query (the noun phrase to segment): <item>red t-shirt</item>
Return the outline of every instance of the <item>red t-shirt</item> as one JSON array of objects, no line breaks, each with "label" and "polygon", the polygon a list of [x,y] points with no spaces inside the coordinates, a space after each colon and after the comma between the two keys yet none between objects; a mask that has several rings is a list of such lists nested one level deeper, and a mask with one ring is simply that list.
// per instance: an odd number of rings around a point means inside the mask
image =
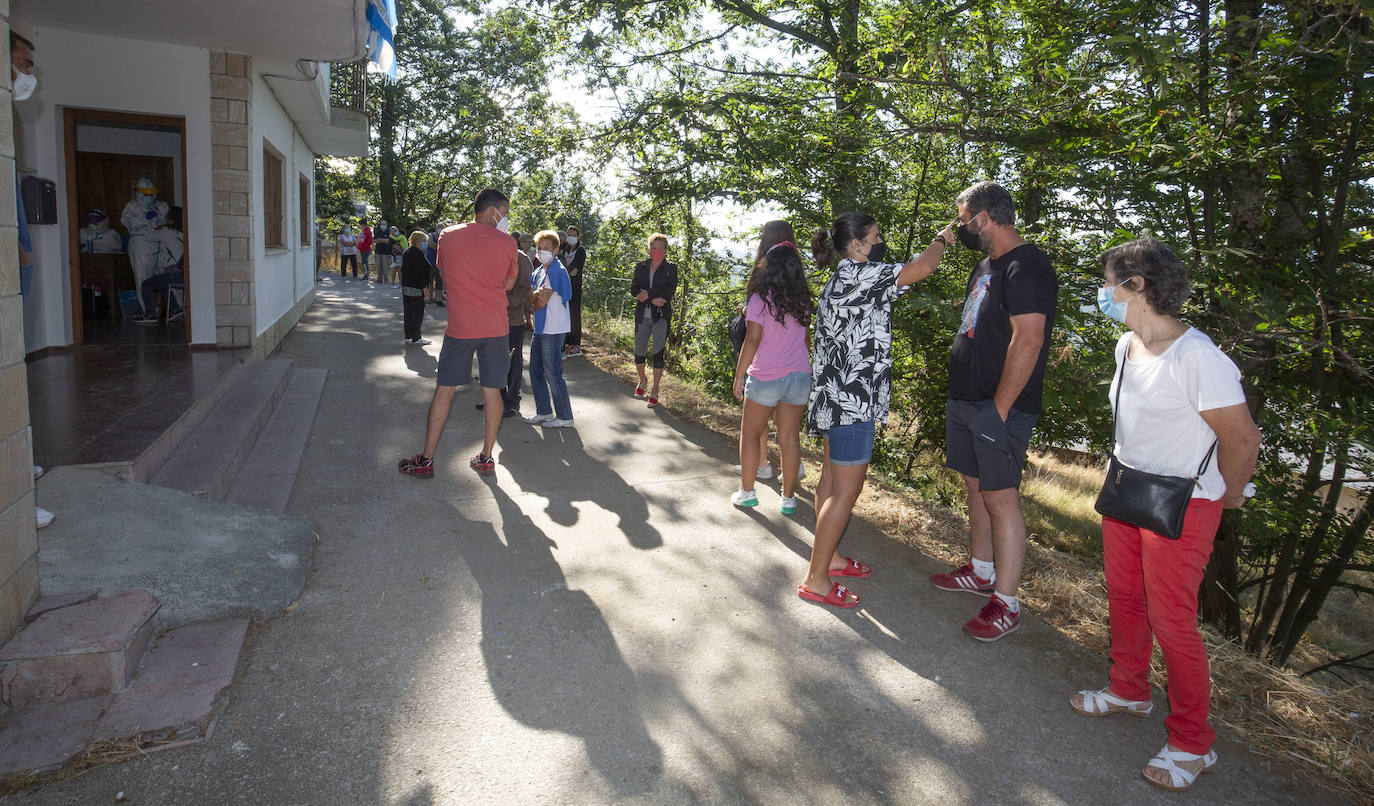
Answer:
[{"label": "red t-shirt", "polygon": [[373,233],[370,226],[364,226],[362,232],[362,237],[357,245],[360,250],[365,251],[370,251],[373,243]]},{"label": "red t-shirt", "polygon": [[506,284],[517,275],[516,245],[509,235],[491,226],[474,222],[468,222],[444,229],[439,235],[437,250],[437,262],[449,300],[447,336],[463,339],[501,337],[508,336]]}]

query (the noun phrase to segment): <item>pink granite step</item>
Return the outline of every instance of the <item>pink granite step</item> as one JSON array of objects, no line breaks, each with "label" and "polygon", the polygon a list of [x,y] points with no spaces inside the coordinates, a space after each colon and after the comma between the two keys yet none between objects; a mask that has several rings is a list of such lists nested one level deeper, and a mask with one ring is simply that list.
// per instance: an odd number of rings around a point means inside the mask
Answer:
[{"label": "pink granite step", "polygon": [[98,596],[99,591],[95,589],[71,593],[42,596],[32,608],[25,614],[25,623],[31,623],[44,613],[66,607],[91,601]]},{"label": "pink granite step", "polygon": [[236,619],[182,627],[165,633],[146,654],[131,684],[122,692],[52,705],[39,706],[11,714],[0,733],[0,778],[56,770],[80,756],[88,746],[107,740],[137,740],[143,753],[158,746],[176,746],[208,736],[217,695],[232,682],[248,628],[248,620]]},{"label": "pink granite step", "polygon": [[51,610],[42,614],[0,649],[0,704],[17,710],[89,698],[123,690],[128,684],[153,633],[152,618],[160,606],[159,600],[146,590],[135,590]]}]

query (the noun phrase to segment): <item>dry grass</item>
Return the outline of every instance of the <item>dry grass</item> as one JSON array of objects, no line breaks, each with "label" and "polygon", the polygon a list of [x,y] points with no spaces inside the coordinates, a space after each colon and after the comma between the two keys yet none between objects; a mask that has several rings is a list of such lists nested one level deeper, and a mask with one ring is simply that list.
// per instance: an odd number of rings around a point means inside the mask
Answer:
[{"label": "dry grass", "polygon": [[[1374,699],[1364,687],[1320,685],[1289,670],[1277,668],[1245,652],[1241,647],[1204,629],[1202,633],[1211,659],[1213,720],[1241,737],[1256,752],[1278,760],[1289,761],[1357,803],[1374,804],[1374,731],[1369,727],[1374,715]],[[1072,639],[1105,656],[1109,650],[1106,598],[1100,559],[1100,521],[1092,506],[1101,478],[1101,469],[1050,455],[1033,456],[1024,489],[1027,519],[1031,534],[1020,597],[1044,620]],[[957,565],[967,559],[966,521],[961,513],[926,503],[872,475],[869,486],[856,507],[856,514],[895,538],[932,557]],[[671,375],[665,375],[660,397],[674,415],[738,439],[739,409],[716,401]],[[587,359],[603,370],[632,383],[636,375],[629,354],[598,333],[588,332],[583,339]],[[1295,655],[1296,666],[1328,659],[1330,655],[1306,642]],[[1152,681],[1162,690],[1166,679],[1158,649],[1152,663]]]}]

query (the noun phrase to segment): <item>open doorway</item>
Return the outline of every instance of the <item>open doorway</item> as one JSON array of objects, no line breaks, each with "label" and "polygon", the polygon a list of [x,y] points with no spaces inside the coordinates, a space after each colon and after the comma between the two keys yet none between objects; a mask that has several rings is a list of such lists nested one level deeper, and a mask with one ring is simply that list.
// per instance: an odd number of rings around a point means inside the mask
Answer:
[{"label": "open doorway", "polygon": [[184,118],[70,109],[64,114],[69,234],[69,270],[73,341],[77,344],[188,344],[191,332],[189,294],[194,275],[185,242],[187,210]]}]

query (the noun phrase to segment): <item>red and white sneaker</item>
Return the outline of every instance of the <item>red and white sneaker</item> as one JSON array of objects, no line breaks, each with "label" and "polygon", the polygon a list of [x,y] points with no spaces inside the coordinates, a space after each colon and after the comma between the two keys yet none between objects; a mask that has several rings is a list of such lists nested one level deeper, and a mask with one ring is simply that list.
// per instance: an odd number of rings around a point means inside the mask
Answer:
[{"label": "red and white sneaker", "polygon": [[939,590],[967,592],[977,595],[985,595],[991,593],[994,587],[994,581],[980,578],[975,574],[971,562],[947,572],[930,575],[930,580]]},{"label": "red and white sneaker", "polygon": [[988,642],[996,641],[1019,628],[1019,613],[1013,613],[1005,602],[995,594],[990,596],[988,602],[981,610],[978,615],[966,623],[963,628],[968,634],[979,641]]},{"label": "red and white sneaker", "polygon": [[470,460],[469,464],[479,475],[486,476],[490,476],[494,474],[495,463],[494,458],[480,453]]},{"label": "red and white sneaker", "polygon": [[398,464],[398,470],[402,473],[425,479],[432,478],[434,473],[433,460],[420,454],[416,454],[411,457],[401,460]]}]

